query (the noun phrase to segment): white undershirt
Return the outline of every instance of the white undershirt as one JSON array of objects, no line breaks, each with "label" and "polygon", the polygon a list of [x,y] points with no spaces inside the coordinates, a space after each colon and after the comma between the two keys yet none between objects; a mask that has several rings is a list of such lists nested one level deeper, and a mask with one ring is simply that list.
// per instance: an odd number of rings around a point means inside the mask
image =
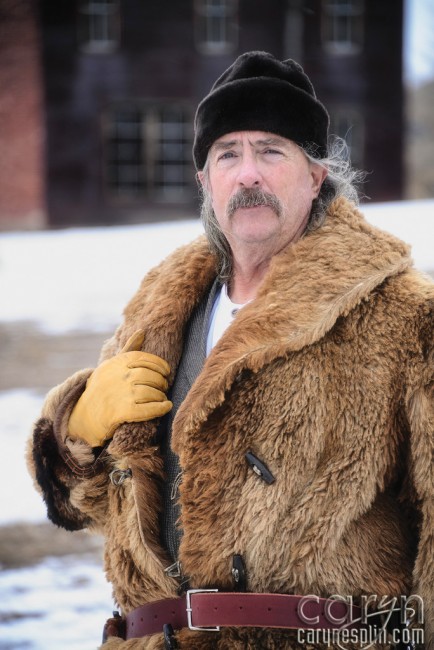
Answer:
[{"label": "white undershirt", "polygon": [[219,293],[214,303],[212,311],[210,316],[206,348],[207,357],[212,349],[232,322],[238,312],[246,303],[241,304],[232,302],[229,297],[227,291],[227,284],[223,284]]}]

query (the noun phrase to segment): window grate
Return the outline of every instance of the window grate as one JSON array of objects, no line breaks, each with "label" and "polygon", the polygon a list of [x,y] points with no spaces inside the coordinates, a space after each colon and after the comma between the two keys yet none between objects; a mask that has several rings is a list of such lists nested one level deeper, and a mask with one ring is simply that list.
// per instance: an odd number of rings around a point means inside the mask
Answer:
[{"label": "window grate", "polygon": [[151,105],[139,108],[127,107],[111,110],[108,115],[107,122],[106,151],[107,183],[110,193],[115,196],[137,198],[146,196],[156,200],[180,200],[191,197],[193,181],[192,164],[192,122],[191,111],[183,106],[171,106]]}]

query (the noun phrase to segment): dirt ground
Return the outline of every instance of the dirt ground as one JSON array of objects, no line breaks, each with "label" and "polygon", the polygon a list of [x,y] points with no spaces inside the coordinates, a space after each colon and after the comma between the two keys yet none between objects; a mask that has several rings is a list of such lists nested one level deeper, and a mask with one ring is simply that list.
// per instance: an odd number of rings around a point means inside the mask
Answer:
[{"label": "dirt ground", "polygon": [[73,332],[66,335],[51,335],[40,331],[32,323],[24,322],[10,324],[0,323],[0,391],[21,388],[35,389],[44,393],[77,370],[87,367],[92,367],[96,364],[102,344],[113,332],[97,333],[81,331]]},{"label": "dirt ground", "polygon": [[48,556],[54,556],[92,554],[98,561],[102,560],[103,546],[102,539],[96,535],[92,535],[85,531],[71,532],[58,528],[49,522],[37,524],[19,524],[0,527],[0,570],[11,569],[36,564]]},{"label": "dirt ground", "polygon": [[[40,331],[31,323],[0,324],[0,391],[15,389],[32,389],[44,394],[52,387],[79,369],[94,366],[97,361],[102,343],[110,336],[111,332],[103,333],[75,332],[65,335],[50,335]],[[102,541],[99,537],[80,531],[72,533],[59,528],[47,521],[46,523],[9,525],[0,526],[0,570],[35,564],[48,555],[53,556],[94,553],[97,558],[102,556]]]}]

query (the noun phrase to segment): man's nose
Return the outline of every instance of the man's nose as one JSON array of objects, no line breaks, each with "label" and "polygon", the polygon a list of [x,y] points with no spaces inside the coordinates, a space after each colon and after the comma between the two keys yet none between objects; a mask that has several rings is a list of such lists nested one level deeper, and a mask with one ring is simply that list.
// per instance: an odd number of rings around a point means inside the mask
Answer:
[{"label": "man's nose", "polygon": [[247,154],[242,157],[238,173],[238,181],[239,185],[247,188],[256,187],[261,185],[262,179],[261,175],[255,156],[251,154]]}]

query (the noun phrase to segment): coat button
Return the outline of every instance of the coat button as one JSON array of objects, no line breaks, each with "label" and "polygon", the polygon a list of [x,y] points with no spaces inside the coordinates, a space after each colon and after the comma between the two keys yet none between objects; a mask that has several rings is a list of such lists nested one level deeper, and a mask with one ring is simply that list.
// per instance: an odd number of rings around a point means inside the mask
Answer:
[{"label": "coat button", "polygon": [[254,472],[265,482],[269,485],[275,482],[275,478],[269,469],[263,461],[262,461],[249,450],[245,455],[246,460],[249,465]]}]

